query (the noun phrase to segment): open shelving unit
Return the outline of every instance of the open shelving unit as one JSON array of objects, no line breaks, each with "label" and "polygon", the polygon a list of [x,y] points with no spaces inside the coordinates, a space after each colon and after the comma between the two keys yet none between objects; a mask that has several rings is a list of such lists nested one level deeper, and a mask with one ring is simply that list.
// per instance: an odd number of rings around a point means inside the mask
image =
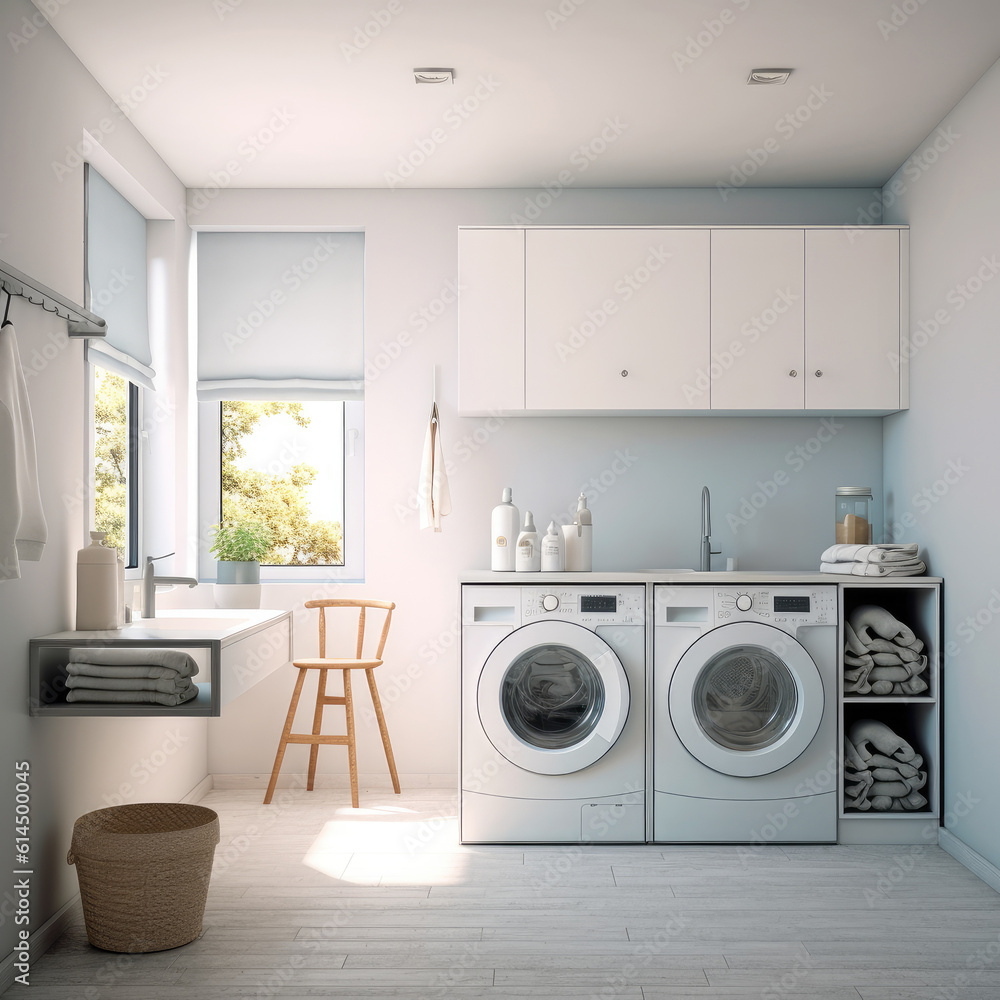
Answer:
[{"label": "open shelving unit", "polygon": [[[839,747],[840,760],[844,761],[844,736],[851,725],[859,719],[870,718],[883,722],[904,739],[923,757],[922,769],[928,772],[927,783],[920,791],[928,800],[926,808],[919,811],[862,811],[845,807],[843,764],[839,786],[838,840],[842,843],[869,844],[937,844],[940,821],[942,757],[941,719],[942,665],[941,579],[926,577],[911,579],[900,577],[886,580],[859,579],[841,582],[841,613],[838,631]],[[845,623],[855,608],[865,604],[873,604],[884,608],[901,622],[909,626],[923,642],[928,665],[925,677],[929,690],[919,695],[858,695],[844,691],[844,668]]]}]

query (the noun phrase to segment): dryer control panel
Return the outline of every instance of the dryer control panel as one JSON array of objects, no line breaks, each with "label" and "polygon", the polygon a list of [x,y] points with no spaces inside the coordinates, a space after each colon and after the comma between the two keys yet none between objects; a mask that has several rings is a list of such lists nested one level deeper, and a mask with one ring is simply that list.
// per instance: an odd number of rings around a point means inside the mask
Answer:
[{"label": "dryer control panel", "polygon": [[645,620],[645,587],[560,587],[554,585],[547,587],[522,587],[522,617],[525,622],[548,618],[569,620],[588,627],[612,624],[643,624]]},{"label": "dryer control panel", "polygon": [[785,585],[778,587],[753,587],[715,591],[714,619],[718,625],[732,621],[762,621],[782,627],[805,625],[835,624],[837,620],[837,588],[833,586],[799,587]]}]

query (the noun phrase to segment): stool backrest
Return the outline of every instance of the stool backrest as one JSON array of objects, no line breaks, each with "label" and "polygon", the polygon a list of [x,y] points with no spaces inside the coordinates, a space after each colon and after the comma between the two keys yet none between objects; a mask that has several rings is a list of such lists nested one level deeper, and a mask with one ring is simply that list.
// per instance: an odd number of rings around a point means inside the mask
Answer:
[{"label": "stool backrest", "polygon": [[394,602],[360,599],[319,599],[304,602],[304,608],[319,608],[319,658],[326,658],[326,620],[325,613],[327,608],[359,608],[359,614],[356,653],[356,659],[362,659],[366,625],[366,611],[370,608],[384,610],[386,613],[376,653],[374,659],[381,660],[395,606]]}]

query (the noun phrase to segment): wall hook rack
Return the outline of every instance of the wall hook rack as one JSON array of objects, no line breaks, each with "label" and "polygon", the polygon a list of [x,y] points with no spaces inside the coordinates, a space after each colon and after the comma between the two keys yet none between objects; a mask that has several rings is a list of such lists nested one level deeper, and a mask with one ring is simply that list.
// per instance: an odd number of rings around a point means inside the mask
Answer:
[{"label": "wall hook rack", "polygon": [[43,284],[23,273],[0,259],[0,287],[10,295],[22,297],[32,304],[39,305],[47,312],[53,312],[66,319],[68,324],[68,336],[73,337],[91,337],[104,338],[108,332],[105,320]]}]

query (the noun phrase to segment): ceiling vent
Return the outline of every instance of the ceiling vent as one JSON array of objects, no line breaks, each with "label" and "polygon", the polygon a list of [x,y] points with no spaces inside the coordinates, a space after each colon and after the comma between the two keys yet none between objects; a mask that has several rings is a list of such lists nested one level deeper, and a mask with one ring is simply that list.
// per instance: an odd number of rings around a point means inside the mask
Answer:
[{"label": "ceiling vent", "polygon": [[792,71],[791,69],[761,69],[752,69],[746,82],[749,85],[782,85],[786,83]]},{"label": "ceiling vent", "polygon": [[454,70],[450,68],[414,68],[413,73],[416,84],[435,84],[454,83]]}]

